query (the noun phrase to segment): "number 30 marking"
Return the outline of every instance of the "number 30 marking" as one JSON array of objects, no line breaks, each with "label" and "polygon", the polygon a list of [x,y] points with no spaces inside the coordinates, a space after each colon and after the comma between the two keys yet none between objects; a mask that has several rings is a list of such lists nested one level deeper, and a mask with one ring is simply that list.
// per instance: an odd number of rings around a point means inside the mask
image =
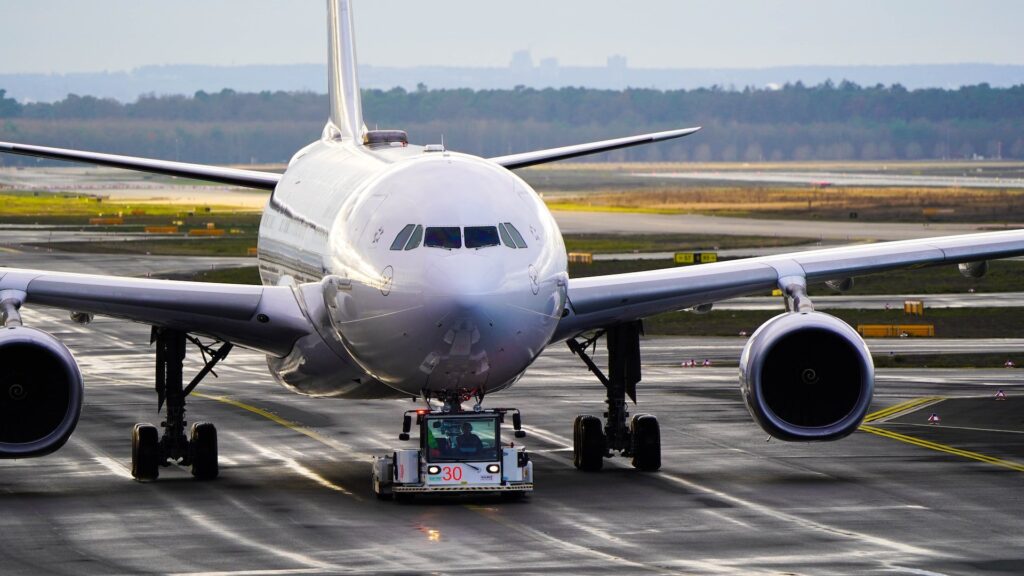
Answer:
[{"label": "number 30 marking", "polygon": [[462,471],[461,467],[454,467],[444,466],[442,470],[442,480],[447,481],[461,481],[462,477]]}]

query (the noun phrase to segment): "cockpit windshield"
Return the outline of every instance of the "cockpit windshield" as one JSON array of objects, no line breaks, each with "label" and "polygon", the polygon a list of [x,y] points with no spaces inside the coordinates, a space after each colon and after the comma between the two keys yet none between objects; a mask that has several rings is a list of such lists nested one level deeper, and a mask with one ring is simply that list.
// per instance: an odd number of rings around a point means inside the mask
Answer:
[{"label": "cockpit windshield", "polygon": [[453,418],[432,418],[426,423],[425,444],[428,462],[438,462],[464,460],[477,461],[499,461],[498,431],[499,421],[495,418],[451,417]]},{"label": "cockpit windshield", "polygon": [[475,249],[492,246],[498,246],[500,243],[497,228],[494,226],[476,226],[472,227],[466,227],[464,231],[466,248]]},{"label": "cockpit windshield", "polygon": [[458,249],[462,247],[461,229],[458,227],[427,227],[425,231],[424,242],[424,246],[429,247],[452,249]]},{"label": "cockpit windshield", "polygon": [[390,247],[391,251],[407,251],[416,249],[421,245],[433,248],[442,248],[450,250],[463,248],[463,241],[467,249],[478,249],[504,245],[514,249],[527,247],[522,235],[511,223],[507,222],[492,226],[468,226],[463,228],[451,226],[439,227],[428,227],[418,224],[407,224],[397,234]]}]

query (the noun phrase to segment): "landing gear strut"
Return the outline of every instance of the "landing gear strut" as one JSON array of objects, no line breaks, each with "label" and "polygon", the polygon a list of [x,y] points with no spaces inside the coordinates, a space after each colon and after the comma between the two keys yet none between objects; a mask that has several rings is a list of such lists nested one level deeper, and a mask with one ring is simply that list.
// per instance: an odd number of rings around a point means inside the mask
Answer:
[{"label": "landing gear strut", "polygon": [[[611,327],[582,342],[576,339],[567,340],[568,347],[579,356],[605,387],[607,408],[603,430],[600,419],[591,415],[579,415],[574,422],[574,464],[579,470],[596,471],[602,468],[604,458],[612,456],[613,451],[631,457],[633,466],[642,471],[654,471],[660,469],[660,431],[657,419],[653,415],[639,414],[630,419],[626,401],[627,396],[636,404],[636,387],[641,378],[641,362],[639,340],[642,330],[642,323],[637,321]],[[587,348],[596,348],[597,341],[602,335],[606,337],[608,352],[608,376],[606,376],[587,353]]]},{"label": "landing gear strut", "polygon": [[[136,480],[149,481],[158,479],[160,466],[168,466],[172,461],[191,468],[192,475],[200,480],[213,479],[218,475],[217,432],[212,423],[193,423],[187,438],[185,414],[186,398],[202,380],[232,350],[232,344],[225,343],[215,350],[183,332],[171,329],[153,327],[152,340],[156,345],[156,390],[158,398],[158,411],[166,405],[166,418],[161,424],[163,435],[159,434],[157,427],[147,423],[136,424],[132,433],[132,475]],[[188,340],[199,347],[206,364],[187,386],[183,388],[183,364]]]}]

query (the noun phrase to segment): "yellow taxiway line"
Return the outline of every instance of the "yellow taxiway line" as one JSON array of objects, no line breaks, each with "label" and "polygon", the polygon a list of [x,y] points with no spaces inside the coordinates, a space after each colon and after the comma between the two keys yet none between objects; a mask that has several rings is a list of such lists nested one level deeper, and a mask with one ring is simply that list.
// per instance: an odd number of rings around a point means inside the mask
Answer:
[{"label": "yellow taxiway line", "polygon": [[924,397],[903,402],[875,412],[867,415],[864,419],[864,422],[872,422],[908,411],[912,409],[922,407],[927,404],[936,403],[945,399],[944,397]]},{"label": "yellow taxiway line", "polygon": [[860,430],[913,445],[937,451],[974,460],[1019,471],[1024,473],[1024,465],[1010,461],[937,443],[867,425],[861,425]]},{"label": "yellow taxiway line", "polygon": [[916,446],[1019,471],[1024,473],[1024,465],[1014,462],[974,452],[969,451],[876,427],[866,424],[889,418],[945,400],[945,397],[923,397],[900,403],[867,415],[859,429],[866,432]]}]

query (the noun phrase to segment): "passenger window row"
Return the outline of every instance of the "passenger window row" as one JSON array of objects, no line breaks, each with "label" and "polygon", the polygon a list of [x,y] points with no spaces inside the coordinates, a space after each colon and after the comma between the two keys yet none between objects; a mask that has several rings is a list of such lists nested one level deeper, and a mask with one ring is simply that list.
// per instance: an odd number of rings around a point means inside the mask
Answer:
[{"label": "passenger window row", "polygon": [[462,249],[464,239],[466,248],[477,249],[503,244],[512,249],[524,249],[528,247],[520,233],[509,221],[496,226],[470,226],[463,229],[456,227],[424,227],[420,225],[408,224],[397,235],[390,248],[392,251],[411,250],[420,246],[421,242],[426,247],[453,249]]}]

